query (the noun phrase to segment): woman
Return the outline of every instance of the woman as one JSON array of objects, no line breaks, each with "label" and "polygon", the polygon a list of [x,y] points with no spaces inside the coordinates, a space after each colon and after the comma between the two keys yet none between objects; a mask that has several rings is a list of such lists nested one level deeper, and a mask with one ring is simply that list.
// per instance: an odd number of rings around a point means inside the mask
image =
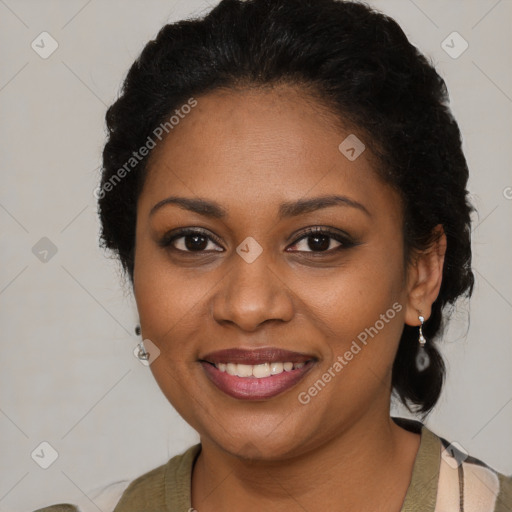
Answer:
[{"label": "woman", "polygon": [[[108,506],[115,512],[261,510],[512,511],[512,480],[452,445],[417,421],[389,416],[391,395],[395,393],[410,410],[428,416],[441,394],[445,368],[436,344],[454,301],[472,292],[468,172],[458,127],[448,108],[445,83],[392,19],[358,3],[326,0],[224,0],[204,18],[164,26],[155,41],[149,42],[128,73],[121,96],[107,112],[108,133],[101,186],[97,191],[103,246],[115,252],[132,284],[140,319],[140,358],[148,364],[167,399],[200,435],[201,442],[115,492]],[[43,510],[78,510],[73,505],[58,505]]]}]

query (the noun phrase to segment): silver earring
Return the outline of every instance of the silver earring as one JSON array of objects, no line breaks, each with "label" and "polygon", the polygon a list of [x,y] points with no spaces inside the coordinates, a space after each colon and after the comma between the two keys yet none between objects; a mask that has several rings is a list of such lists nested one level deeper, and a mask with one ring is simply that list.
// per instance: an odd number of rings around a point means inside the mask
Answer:
[{"label": "silver earring", "polygon": [[421,323],[419,327],[419,347],[418,352],[416,358],[416,367],[419,372],[423,372],[427,368],[430,366],[430,358],[425,348],[426,340],[423,335],[422,328],[425,320],[423,316],[418,316]]},{"label": "silver earring", "polygon": [[[143,341],[141,340],[138,344],[138,349],[137,356],[140,361],[148,361],[150,356],[150,355],[145,349]],[[141,329],[139,325],[138,324],[135,328],[135,332],[138,337],[141,333]]]}]

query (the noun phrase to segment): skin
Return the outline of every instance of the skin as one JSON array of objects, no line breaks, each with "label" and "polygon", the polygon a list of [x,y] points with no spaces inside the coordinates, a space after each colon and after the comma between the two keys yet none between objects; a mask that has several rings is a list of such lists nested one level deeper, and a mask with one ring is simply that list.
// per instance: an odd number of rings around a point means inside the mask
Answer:
[{"label": "skin", "polygon": [[[162,353],[150,366],[156,380],[171,404],[200,435],[202,448],[192,475],[192,506],[201,512],[224,510],[269,511],[379,510],[399,511],[407,490],[421,437],[397,426],[390,418],[391,371],[404,323],[419,326],[419,310],[427,320],[440,287],[445,246],[444,234],[430,251],[416,255],[406,268],[403,255],[402,208],[399,196],[376,175],[377,162],[368,148],[354,161],[349,161],[337,147],[352,132],[365,139],[356,129],[342,128],[337,118],[299,88],[281,85],[272,89],[216,91],[197,98],[198,104],[154,151],[148,164],[148,176],[137,205],[136,246],[133,284],[143,337],[157,345]],[[250,402],[231,398],[211,384],[197,359],[209,352],[227,348],[255,348],[273,346],[314,355],[318,362],[298,385],[270,399]],[[298,401],[298,394],[312,386],[351,345],[357,335],[376,322],[396,302],[403,308],[306,406]],[[334,194],[345,196],[365,207],[335,205],[288,218],[278,219],[280,203]],[[170,195],[218,202],[227,212],[226,218],[212,218],[169,203],[150,214],[156,204]],[[178,238],[167,249],[158,244],[165,234],[183,227],[202,228],[214,237],[204,242],[201,253],[188,250],[191,239]],[[357,244],[351,247],[327,237],[329,252],[324,252],[302,233],[310,225],[347,233]],[[241,258],[235,249],[250,235],[264,250],[252,264]]]}]

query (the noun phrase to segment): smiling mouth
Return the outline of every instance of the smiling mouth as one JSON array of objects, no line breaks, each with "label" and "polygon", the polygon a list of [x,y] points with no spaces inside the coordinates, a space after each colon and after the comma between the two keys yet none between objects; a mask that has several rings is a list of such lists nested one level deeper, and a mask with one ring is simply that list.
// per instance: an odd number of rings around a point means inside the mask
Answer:
[{"label": "smiling mouth", "polygon": [[276,347],[264,347],[255,349],[232,348],[217,351],[204,355],[198,360],[210,382],[218,389],[233,398],[245,400],[265,400],[280,394],[296,385],[314,367],[318,360],[314,355],[287,350]]},{"label": "smiling mouth", "polygon": [[296,386],[317,363],[316,359],[310,359],[304,362],[268,362],[255,365],[249,365],[237,363],[215,363],[204,361],[199,361],[208,379],[215,387],[226,395],[239,400],[249,401],[268,400]]}]

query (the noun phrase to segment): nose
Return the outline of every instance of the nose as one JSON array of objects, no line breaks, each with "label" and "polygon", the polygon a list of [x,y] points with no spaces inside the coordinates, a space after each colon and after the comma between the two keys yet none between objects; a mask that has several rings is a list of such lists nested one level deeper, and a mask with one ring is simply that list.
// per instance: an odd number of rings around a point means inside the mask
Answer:
[{"label": "nose", "polygon": [[232,266],[222,281],[213,299],[213,315],[216,321],[222,324],[233,324],[245,331],[254,331],[265,322],[274,321],[289,322],[293,315],[293,293],[284,281],[284,277],[278,273],[271,265],[264,252],[254,261],[249,263],[237,254],[233,254]]}]

